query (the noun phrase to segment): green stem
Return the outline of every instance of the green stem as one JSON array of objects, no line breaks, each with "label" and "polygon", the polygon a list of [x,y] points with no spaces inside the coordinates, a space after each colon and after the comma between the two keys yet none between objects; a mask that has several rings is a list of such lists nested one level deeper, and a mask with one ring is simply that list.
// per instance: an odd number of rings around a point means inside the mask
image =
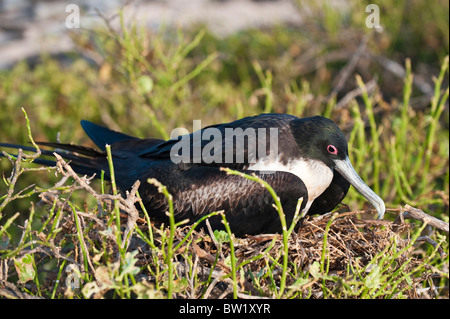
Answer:
[{"label": "green stem", "polygon": [[222,218],[222,221],[228,234],[229,238],[230,247],[231,267],[231,271],[233,287],[233,299],[237,299],[237,290],[236,261],[233,238],[230,227],[226,219],[225,214],[221,214]]},{"label": "green stem", "polygon": [[168,201],[169,211],[165,213],[169,218],[169,224],[170,226],[169,231],[169,235],[167,247],[167,252],[165,262],[168,268],[168,286],[167,290],[168,298],[172,300],[173,285],[173,281],[174,277],[173,268],[174,270],[172,259],[173,259],[174,251],[173,244],[177,225],[175,223],[173,203],[172,195],[168,192],[167,187],[161,184],[160,182],[153,178],[148,179],[148,183],[155,185],[158,189],[158,191],[164,195]]},{"label": "green stem", "polygon": [[[220,168],[228,174],[241,176],[245,178],[259,183],[268,190],[275,202],[276,209],[279,215],[280,222],[282,227],[283,247],[283,256],[282,271],[279,290],[277,298],[282,298],[285,288],[287,275],[288,257],[288,247],[289,249],[288,240],[289,236],[292,230],[295,225],[294,223],[300,219],[297,217],[299,215],[299,208],[296,211],[297,216],[294,215],[294,219],[288,231],[287,227],[285,215],[281,204],[280,199],[276,193],[270,185],[265,181],[255,175],[250,175],[234,170],[227,168]],[[301,201],[300,206],[301,208]]]},{"label": "green stem", "polygon": [[372,102],[367,93],[365,85],[361,77],[357,74],[356,79],[358,84],[362,91],[362,96],[366,107],[366,111],[369,121],[370,127],[373,146],[373,189],[375,193],[380,193],[380,187],[379,178],[381,162],[380,158],[380,154],[379,135],[377,131],[377,127],[373,111],[373,107]]}]

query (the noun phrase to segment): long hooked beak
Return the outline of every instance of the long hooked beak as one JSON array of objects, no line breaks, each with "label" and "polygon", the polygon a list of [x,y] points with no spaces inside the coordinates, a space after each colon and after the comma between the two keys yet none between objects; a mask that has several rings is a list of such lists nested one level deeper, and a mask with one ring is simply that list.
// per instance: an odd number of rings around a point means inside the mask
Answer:
[{"label": "long hooked beak", "polygon": [[384,202],[372,189],[368,187],[365,183],[359,176],[354,169],[347,155],[347,157],[343,160],[334,160],[336,165],[335,169],[360,193],[374,206],[378,213],[378,219],[382,219],[384,215],[385,211],[385,206]]}]

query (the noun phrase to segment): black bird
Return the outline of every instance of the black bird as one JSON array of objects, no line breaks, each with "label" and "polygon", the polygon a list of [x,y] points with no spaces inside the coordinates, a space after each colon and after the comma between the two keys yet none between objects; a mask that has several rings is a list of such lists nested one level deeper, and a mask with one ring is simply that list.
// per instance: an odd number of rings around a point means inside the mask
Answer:
[{"label": "black bird", "polygon": [[[139,192],[152,219],[167,221],[168,202],[154,185],[147,183],[147,178],[155,178],[165,185],[173,196],[175,220],[189,219],[191,223],[210,212],[224,210],[232,231],[238,236],[248,234],[271,233],[281,231],[281,225],[278,214],[273,206],[273,200],[268,191],[259,184],[239,176],[226,174],[219,167],[225,167],[256,175],[270,184],[280,198],[288,225],[292,221],[298,199],[303,196],[302,213],[321,214],[331,211],[346,195],[351,183],[376,209],[380,218],[384,217],[385,207],[383,200],[366,185],[354,170],[348,156],[347,141],[338,126],[330,120],[320,116],[301,118],[285,114],[263,114],[253,117],[248,117],[228,123],[213,125],[194,132],[166,141],[158,139],[141,139],[108,129],[84,120],[80,124],[100,150],[69,144],[40,142],[39,145],[55,148],[57,153],[69,161],[71,166],[77,173],[100,176],[101,170],[110,178],[105,145],[111,145],[112,155],[117,185],[122,191],[129,190],[137,179],[141,181]],[[209,220],[213,228],[222,229],[221,217],[215,216]],[[32,147],[2,143],[0,147],[10,147],[33,151]],[[55,161],[38,158],[35,163],[51,166],[55,165]],[[53,155],[54,151],[42,150],[43,155]]]}]

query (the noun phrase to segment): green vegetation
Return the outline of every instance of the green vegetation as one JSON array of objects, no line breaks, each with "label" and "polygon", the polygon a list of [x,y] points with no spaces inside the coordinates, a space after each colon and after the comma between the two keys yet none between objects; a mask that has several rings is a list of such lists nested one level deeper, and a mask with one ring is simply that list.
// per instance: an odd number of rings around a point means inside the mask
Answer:
[{"label": "green vegetation", "polygon": [[[122,18],[119,31],[108,28],[71,34],[88,60],[74,53],[71,65],[63,65],[54,57],[42,55],[40,63],[30,67],[25,60],[7,71],[0,71],[0,141],[21,144],[56,140],[59,132],[60,142],[90,143],[79,125],[79,120],[87,119],[139,137],[168,137],[175,127],[192,128],[192,120],[201,118],[203,126],[264,112],[287,112],[301,117],[320,113],[334,120],[348,137],[350,158],[356,171],[387,203],[386,221],[372,222],[359,218],[359,210],[368,209],[366,201],[353,188],[334,214],[305,219],[298,231],[286,224],[282,235],[236,239],[231,232],[209,232],[171,220],[170,225],[153,225],[150,211],[135,209],[140,202],[137,188],[122,197],[108,180],[95,181],[74,174],[62,161],[57,168],[41,168],[29,163],[40,154],[21,153],[0,160],[3,181],[0,185],[0,296],[8,298],[40,297],[51,298],[216,298],[220,297],[319,298],[413,298],[427,296],[448,299],[448,235],[417,221],[402,221],[398,215],[406,203],[448,223],[449,195],[449,151],[448,80],[449,67],[448,1],[383,2],[380,6],[383,32],[379,33],[365,27],[365,6],[358,1],[349,1],[352,14],[348,16],[332,8],[304,7],[299,0],[299,9],[308,13],[301,28],[280,26],[265,30],[247,30],[220,40],[200,26],[192,30],[163,30],[156,34],[135,25],[127,25]],[[151,180],[170,201],[171,196],[158,181]],[[283,221],[282,206],[278,211]]]}]

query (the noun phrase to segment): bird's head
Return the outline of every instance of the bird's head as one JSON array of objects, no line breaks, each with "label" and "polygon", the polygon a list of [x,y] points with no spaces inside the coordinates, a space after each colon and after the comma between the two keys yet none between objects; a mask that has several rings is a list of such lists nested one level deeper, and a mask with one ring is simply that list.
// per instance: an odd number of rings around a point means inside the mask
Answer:
[{"label": "bird's head", "polygon": [[355,171],[348,157],[348,145],[345,136],[337,125],[329,119],[319,116],[304,118],[292,121],[291,128],[302,157],[308,159],[321,161],[333,170],[337,171],[375,207],[378,213],[378,219],[383,218],[385,211],[385,205],[382,199],[371,189],[364,182]]}]

